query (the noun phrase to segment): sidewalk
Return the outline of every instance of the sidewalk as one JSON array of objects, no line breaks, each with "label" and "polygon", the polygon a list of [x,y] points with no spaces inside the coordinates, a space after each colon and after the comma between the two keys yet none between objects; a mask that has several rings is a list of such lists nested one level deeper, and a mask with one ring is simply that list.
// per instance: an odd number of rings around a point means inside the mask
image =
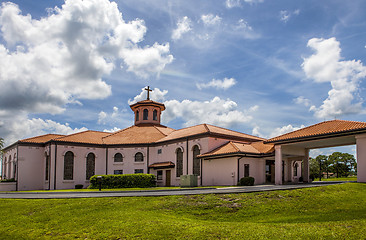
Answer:
[{"label": "sidewalk", "polygon": [[152,196],[188,195],[211,194],[221,194],[240,193],[261,192],[265,191],[286,190],[298,189],[303,188],[318,187],[336,184],[340,184],[345,182],[316,182],[309,184],[285,185],[265,185],[245,186],[241,186],[218,188],[198,188],[157,190],[149,190],[127,191],[107,191],[83,192],[51,192],[4,192],[0,193],[0,198],[23,199],[46,199],[69,198],[84,198],[107,197],[121,197]]}]

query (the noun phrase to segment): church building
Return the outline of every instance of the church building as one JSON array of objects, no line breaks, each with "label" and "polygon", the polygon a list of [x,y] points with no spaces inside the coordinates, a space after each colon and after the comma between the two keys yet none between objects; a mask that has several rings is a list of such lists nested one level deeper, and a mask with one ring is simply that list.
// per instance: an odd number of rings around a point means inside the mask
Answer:
[{"label": "church building", "polygon": [[[180,186],[182,176],[196,175],[198,186],[236,185],[240,178],[250,176],[255,178],[255,184],[297,182],[301,176],[305,182],[309,181],[309,149],[342,145],[357,144],[358,158],[366,158],[366,150],[360,146],[366,144],[366,123],[336,120],[321,123],[287,134],[267,140],[262,138],[207,124],[202,124],[177,130],[161,125],[161,113],[166,109],[164,104],[150,100],[148,87],[146,100],[135,103],[130,106],[134,114],[134,125],[113,133],[94,131],[90,130],[69,135],[49,134],[20,140],[4,149],[2,165],[2,179],[14,179],[16,182],[0,183],[0,191],[15,190],[38,190],[73,189],[78,184],[88,187],[90,176],[106,174],[125,174],[150,173],[156,176],[158,186]],[[358,167],[366,171],[365,161],[358,161]],[[358,180],[366,182],[364,175]]]}]

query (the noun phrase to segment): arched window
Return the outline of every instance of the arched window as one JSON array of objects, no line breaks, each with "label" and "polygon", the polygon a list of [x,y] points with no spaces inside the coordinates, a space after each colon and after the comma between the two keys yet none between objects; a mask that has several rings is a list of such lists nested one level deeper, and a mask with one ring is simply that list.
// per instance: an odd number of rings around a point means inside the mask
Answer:
[{"label": "arched window", "polygon": [[148,120],[148,111],[149,110],[145,109],[143,111],[143,120]]},{"label": "arched window", "polygon": [[143,162],[144,160],[143,154],[140,152],[139,152],[135,154],[135,162]]},{"label": "arched window", "polygon": [[176,177],[181,177],[179,176],[183,175],[183,152],[181,148],[178,148],[176,151]]},{"label": "arched window", "polygon": [[5,156],[5,161],[3,161],[3,165],[2,172],[3,179],[7,178],[6,177],[6,169],[7,159]]},{"label": "arched window", "polygon": [[73,180],[74,161],[74,156],[73,152],[69,151],[65,154],[64,159],[64,180]]},{"label": "arched window", "polygon": [[95,176],[95,155],[93,153],[89,153],[87,156],[86,165],[86,180],[89,180],[94,174]]},{"label": "arched window", "polygon": [[156,122],[157,118],[157,110],[154,110],[153,113],[153,120],[155,120]]},{"label": "arched window", "polygon": [[116,153],[114,156],[114,162],[123,162],[123,157],[121,153]]},{"label": "arched window", "polygon": [[16,160],[17,158],[16,157],[16,153],[14,154],[13,165],[13,178],[16,179],[16,164],[17,164]]},{"label": "arched window", "polygon": [[200,162],[198,158],[196,157],[200,154],[200,150],[198,146],[196,144],[193,148],[193,174],[198,175],[199,177],[200,173]]},{"label": "arched window", "polygon": [[137,122],[138,120],[139,122],[139,111],[137,109],[136,114],[135,118]]}]

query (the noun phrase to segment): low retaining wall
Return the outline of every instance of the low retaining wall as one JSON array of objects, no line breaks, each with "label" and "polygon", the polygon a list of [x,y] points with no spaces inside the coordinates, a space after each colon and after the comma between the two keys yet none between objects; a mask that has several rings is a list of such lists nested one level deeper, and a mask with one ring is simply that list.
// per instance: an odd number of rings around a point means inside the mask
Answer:
[{"label": "low retaining wall", "polygon": [[0,191],[16,191],[16,182],[0,182]]}]

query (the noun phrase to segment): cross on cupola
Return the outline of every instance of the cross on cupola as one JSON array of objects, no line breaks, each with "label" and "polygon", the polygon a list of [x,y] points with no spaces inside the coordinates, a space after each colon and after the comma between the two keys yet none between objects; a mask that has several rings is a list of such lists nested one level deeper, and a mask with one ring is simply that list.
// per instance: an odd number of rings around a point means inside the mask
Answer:
[{"label": "cross on cupola", "polygon": [[146,88],[145,89],[147,92],[147,100],[150,100],[150,92],[152,92],[152,91],[149,86]]}]

